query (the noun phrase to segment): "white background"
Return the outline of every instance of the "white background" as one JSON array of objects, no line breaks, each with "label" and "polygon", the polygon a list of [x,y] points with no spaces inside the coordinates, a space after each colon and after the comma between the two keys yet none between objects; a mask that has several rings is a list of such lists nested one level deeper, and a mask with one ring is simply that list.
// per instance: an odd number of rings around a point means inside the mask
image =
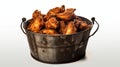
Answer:
[{"label": "white background", "polygon": [[[47,66],[52,67],[58,66],[59,67],[63,66],[64,67],[68,66],[71,67],[114,67],[120,67],[120,29],[119,31],[120,25],[120,4],[119,0],[1,0],[0,3],[0,67],[44,67],[42,66],[47,67]],[[21,18],[23,17],[27,17],[25,18],[30,19],[32,14],[35,9],[41,10],[42,13],[46,13],[49,9],[54,7],[63,5],[63,4],[68,8],[75,8],[77,9],[75,12],[77,15],[87,17],[85,18],[91,19],[91,17],[96,17],[96,19],[99,23],[100,24],[100,28],[98,32],[92,37],[89,40],[89,41],[86,52],[86,59],[80,60],[72,63],[62,64],[47,64],[39,62],[35,60],[31,57],[27,40],[26,35],[24,35],[20,28]],[[95,31],[96,25],[95,25],[91,33]]]}]

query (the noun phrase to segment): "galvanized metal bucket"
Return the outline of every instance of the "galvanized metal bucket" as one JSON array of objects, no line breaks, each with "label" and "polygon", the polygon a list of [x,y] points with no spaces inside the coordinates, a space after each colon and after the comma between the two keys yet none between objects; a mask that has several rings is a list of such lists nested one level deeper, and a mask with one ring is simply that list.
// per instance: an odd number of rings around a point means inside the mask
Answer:
[{"label": "galvanized metal bucket", "polygon": [[[75,33],[77,34],[63,35],[64,34],[53,35],[41,34],[32,32],[27,30],[27,26],[29,23],[30,22],[25,20],[27,19],[23,18],[22,21],[21,25],[20,25],[23,32],[27,37],[30,48],[30,52],[33,58],[39,61],[41,61],[47,63],[61,63],[72,62],[80,59],[84,57],[85,55],[88,39],[96,33],[99,27],[99,25],[95,19],[94,16],[91,20],[93,21],[88,20],[87,18],[81,17],[80,18],[85,21],[92,26],[90,29],[88,29]],[[95,21],[97,25],[97,27],[94,33],[90,35],[90,32],[94,24]]]}]

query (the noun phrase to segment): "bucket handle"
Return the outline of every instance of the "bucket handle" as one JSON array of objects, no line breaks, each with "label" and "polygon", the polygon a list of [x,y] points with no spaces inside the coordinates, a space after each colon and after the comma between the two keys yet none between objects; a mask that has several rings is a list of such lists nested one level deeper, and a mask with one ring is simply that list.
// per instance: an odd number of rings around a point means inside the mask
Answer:
[{"label": "bucket handle", "polygon": [[97,27],[95,31],[90,35],[89,35],[88,39],[89,38],[95,34],[98,30],[99,28],[99,24],[95,19],[95,17],[92,17],[91,19],[94,26],[94,21],[97,25]]},{"label": "bucket handle", "polygon": [[24,17],[23,16],[22,21],[20,25],[21,29],[24,34],[26,34],[25,30],[22,28],[24,28],[23,23],[27,22],[26,21],[26,18]]}]

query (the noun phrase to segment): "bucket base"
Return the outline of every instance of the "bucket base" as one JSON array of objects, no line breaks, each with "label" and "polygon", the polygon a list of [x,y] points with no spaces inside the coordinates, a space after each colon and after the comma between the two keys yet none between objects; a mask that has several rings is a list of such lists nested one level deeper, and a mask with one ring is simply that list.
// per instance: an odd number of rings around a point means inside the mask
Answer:
[{"label": "bucket base", "polygon": [[62,62],[46,62],[36,58],[31,54],[32,58],[33,58],[38,61],[41,62],[51,64],[58,64],[71,63],[77,61],[81,59],[84,59],[85,58],[85,54],[84,54],[77,58],[74,58],[73,60]]}]

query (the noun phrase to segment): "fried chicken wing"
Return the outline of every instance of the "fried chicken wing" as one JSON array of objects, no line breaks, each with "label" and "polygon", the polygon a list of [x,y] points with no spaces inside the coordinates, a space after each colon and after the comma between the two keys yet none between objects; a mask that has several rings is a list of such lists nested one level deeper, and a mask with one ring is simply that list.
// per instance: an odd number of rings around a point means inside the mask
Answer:
[{"label": "fried chicken wing", "polygon": [[49,29],[54,29],[58,28],[58,24],[59,24],[56,18],[55,17],[51,17],[45,24],[45,27]]},{"label": "fried chicken wing", "polygon": [[69,8],[70,9],[66,9],[63,13],[59,13],[55,16],[63,20],[68,20],[72,19],[73,15],[74,17],[74,11],[77,9]]},{"label": "fried chicken wing", "polygon": [[47,20],[51,17],[55,16],[57,14],[65,11],[65,6],[63,5],[60,7],[56,7],[52,9],[49,10],[47,14],[44,18]]},{"label": "fried chicken wing", "polygon": [[62,35],[64,32],[65,27],[66,29],[66,25],[64,21],[60,21],[60,30],[59,31]]},{"label": "fried chicken wing", "polygon": [[85,21],[82,21],[80,24],[79,28],[82,30],[90,28],[92,26],[88,25]]},{"label": "fried chicken wing", "polygon": [[41,28],[42,28],[44,24],[42,15],[40,11],[36,10],[35,10],[32,17],[33,17],[31,21],[30,22],[30,23],[27,28],[29,30],[33,32],[39,32]]},{"label": "fried chicken wing", "polygon": [[49,10],[47,14],[48,15],[54,15],[58,13],[64,12],[65,10],[65,6],[63,5],[60,7],[56,7],[52,9]]},{"label": "fried chicken wing", "polygon": [[82,19],[78,17],[77,16],[74,20],[75,27],[77,28],[77,31],[80,31],[80,27],[79,29],[81,22],[82,24]]},{"label": "fried chicken wing", "polygon": [[75,26],[73,21],[70,21],[68,25],[67,25],[63,34],[72,34],[76,33],[77,30]]},{"label": "fried chicken wing", "polygon": [[56,30],[50,29],[44,29],[39,32],[42,34],[57,34]]}]

